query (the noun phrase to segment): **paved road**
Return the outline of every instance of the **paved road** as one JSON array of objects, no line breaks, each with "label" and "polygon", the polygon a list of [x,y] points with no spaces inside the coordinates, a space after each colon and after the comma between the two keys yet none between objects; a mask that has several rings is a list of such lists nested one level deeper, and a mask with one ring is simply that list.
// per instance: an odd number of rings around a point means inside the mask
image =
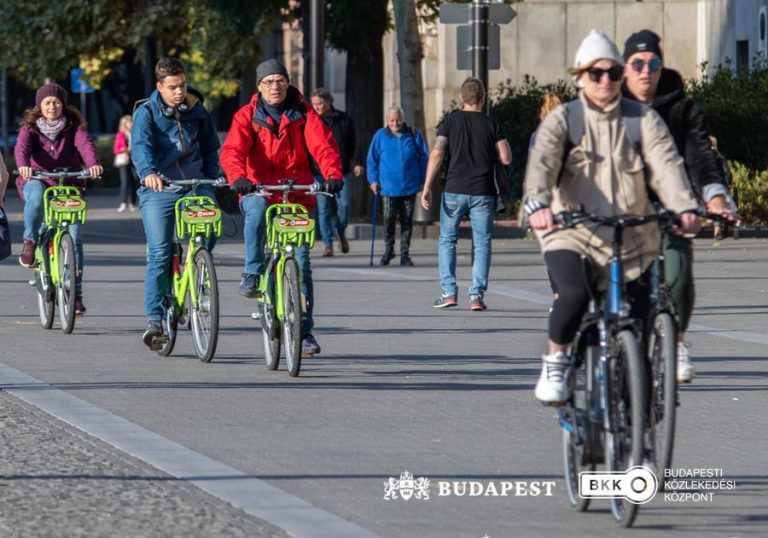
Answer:
[{"label": "paved road", "polygon": [[[368,268],[368,243],[354,241],[350,255],[315,259],[317,336],[324,353],[306,362],[300,378],[293,379],[283,370],[269,373],[263,365],[257,324],[248,317],[254,305],[236,295],[242,249],[240,238],[224,239],[216,248],[223,304],[222,333],[215,363],[203,364],[193,358],[190,334],[182,332],[174,356],[164,360],[140,344],[144,241],[137,214],[113,213],[111,199],[94,196],[85,233],[87,258],[85,281],[87,316],[78,321],[73,336],[40,329],[28,272],[11,259],[0,264],[0,382],[6,393],[0,400],[4,442],[0,486],[1,535],[149,535],[316,536],[447,537],[668,536],[765,536],[768,531],[765,414],[768,290],[766,241],[697,241],[698,305],[689,339],[701,375],[682,391],[675,468],[717,468],[737,486],[704,502],[673,502],[660,496],[642,507],[634,530],[620,531],[612,522],[604,501],[585,514],[573,513],[563,492],[560,433],[552,411],[537,404],[532,394],[545,335],[549,289],[535,243],[524,240],[496,240],[487,313],[469,313],[462,295],[459,308],[439,312],[430,307],[437,294],[435,240],[415,241],[414,268]],[[554,482],[552,496],[439,496],[440,482]],[[407,471],[431,481],[430,500],[384,500],[384,482]],[[462,243],[459,277],[469,279],[467,242]],[[18,200],[8,200],[12,219],[20,219]]]}]

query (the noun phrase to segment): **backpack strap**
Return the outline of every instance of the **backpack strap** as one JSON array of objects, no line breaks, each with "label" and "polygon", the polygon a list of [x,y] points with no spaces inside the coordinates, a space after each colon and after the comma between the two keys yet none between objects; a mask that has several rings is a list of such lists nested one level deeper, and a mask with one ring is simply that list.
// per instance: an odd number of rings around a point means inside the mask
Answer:
[{"label": "backpack strap", "polygon": [[642,133],[641,122],[646,109],[646,105],[636,101],[622,97],[620,106],[626,134],[629,141],[637,152],[642,156],[641,147],[642,149]]},{"label": "backpack strap", "polygon": [[579,98],[565,103],[565,107],[567,127],[567,137],[566,141],[563,162],[575,146],[579,144],[584,134],[584,112],[582,103]]}]

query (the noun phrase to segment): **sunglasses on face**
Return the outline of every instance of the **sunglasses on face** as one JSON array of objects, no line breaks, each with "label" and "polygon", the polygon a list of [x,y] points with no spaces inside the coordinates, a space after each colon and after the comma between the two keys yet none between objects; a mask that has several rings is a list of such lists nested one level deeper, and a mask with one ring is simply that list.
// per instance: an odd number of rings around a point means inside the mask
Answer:
[{"label": "sunglasses on face", "polygon": [[649,66],[648,67],[649,72],[656,72],[660,70],[663,65],[662,61],[658,58],[653,58],[647,62],[641,59],[637,59],[631,62],[631,66],[634,71],[638,73],[642,73],[645,65]]},{"label": "sunglasses on face", "polygon": [[610,80],[614,82],[622,80],[623,76],[623,71],[622,67],[618,65],[615,65],[608,69],[602,69],[594,67],[588,69],[587,72],[589,78],[592,82],[597,83],[607,74]]}]

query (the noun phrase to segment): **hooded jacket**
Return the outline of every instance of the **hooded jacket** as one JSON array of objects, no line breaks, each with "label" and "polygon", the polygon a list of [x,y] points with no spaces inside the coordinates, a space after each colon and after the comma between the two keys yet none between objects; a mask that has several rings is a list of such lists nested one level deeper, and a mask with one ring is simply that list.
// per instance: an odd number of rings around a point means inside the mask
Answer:
[{"label": "hooded jacket", "polygon": [[[74,171],[95,166],[100,164],[98,153],[90,135],[85,127],[68,120],[67,125],[53,142],[38,130],[37,125],[25,125],[20,130],[14,150],[14,155],[17,167],[30,167],[35,171],[51,172],[57,168],[63,168]],[[67,179],[66,184],[76,186],[84,190],[86,181],[77,179]],[[20,176],[16,181],[17,190],[22,200],[25,181]],[[44,180],[49,186],[58,185],[57,179]]]},{"label": "hooded jacket", "polygon": [[[644,106],[640,125],[642,138],[641,155],[626,136],[619,98],[603,110],[593,107],[580,92],[584,113],[584,134],[580,142],[564,155],[568,133],[566,110],[563,104],[551,112],[541,123],[533,146],[530,151],[525,177],[526,205],[549,206],[553,213],[576,210],[582,204],[585,211],[603,216],[623,214],[645,215],[654,213],[648,193],[649,186],[669,210],[679,213],[696,209],[698,205],[688,182],[682,160],[663,121],[653,109]],[[600,266],[606,266],[612,254],[613,229],[589,224],[548,234],[544,231],[536,231],[543,251],[567,250],[588,255]],[[625,229],[622,249],[626,280],[635,280],[648,267],[661,248],[658,225],[651,224]]]},{"label": "hooded jacket", "polygon": [[[259,92],[253,95],[250,102],[236,112],[221,151],[221,163],[228,181],[233,184],[238,178],[248,178],[253,184],[276,185],[282,180],[295,179],[297,184],[309,185],[314,182],[310,158],[314,159],[324,179],[343,179],[340,152],[331,130],[309,104],[304,102],[301,93],[294,86],[289,86],[285,102],[285,107],[278,126],[266,110]],[[299,203],[312,210],[315,203],[314,197],[299,193],[292,198],[292,202]],[[272,194],[269,198],[271,203],[279,202],[283,197]]]},{"label": "hooded jacket", "polygon": [[[686,97],[683,79],[677,71],[663,67],[655,96],[650,106],[661,116],[671,133],[678,151],[683,158],[688,177],[697,195],[707,201],[714,195],[727,193],[726,181],[722,169],[712,148],[703,112],[692,100]],[[622,91],[626,97],[636,99],[624,83]]]},{"label": "hooded jacket", "polygon": [[219,161],[217,153],[220,146],[215,127],[209,113],[204,107],[202,94],[190,87],[185,102],[186,107],[179,107],[166,116],[168,108],[162,101],[160,94],[157,90],[153,91],[149,98],[135,108],[131,133],[131,158],[141,182],[150,174],[155,173],[171,179],[212,179],[218,177],[220,172]]}]

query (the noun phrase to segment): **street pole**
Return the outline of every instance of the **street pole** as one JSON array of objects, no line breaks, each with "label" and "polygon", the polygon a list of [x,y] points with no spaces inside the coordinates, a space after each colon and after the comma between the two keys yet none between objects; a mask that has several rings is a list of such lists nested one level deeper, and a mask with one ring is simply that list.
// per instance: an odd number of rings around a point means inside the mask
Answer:
[{"label": "street pole", "polygon": [[8,139],[8,120],[7,97],[7,68],[3,67],[0,71],[0,136],[2,136],[4,150],[6,155],[7,155],[10,150],[10,145]]},{"label": "street pole", "polygon": [[309,78],[311,91],[324,85],[324,54],[325,50],[324,5],[324,0],[311,0],[310,9],[310,69]]},{"label": "street pole", "polygon": [[486,93],[486,98],[484,107],[484,111],[487,115],[489,106],[487,97],[488,93],[488,30],[489,8],[487,0],[473,0],[471,23],[472,27],[473,71],[473,77],[480,79],[483,83]]},{"label": "street pole", "polygon": [[87,123],[86,99],[86,94],[83,90],[80,93],[80,106],[81,112]]}]

